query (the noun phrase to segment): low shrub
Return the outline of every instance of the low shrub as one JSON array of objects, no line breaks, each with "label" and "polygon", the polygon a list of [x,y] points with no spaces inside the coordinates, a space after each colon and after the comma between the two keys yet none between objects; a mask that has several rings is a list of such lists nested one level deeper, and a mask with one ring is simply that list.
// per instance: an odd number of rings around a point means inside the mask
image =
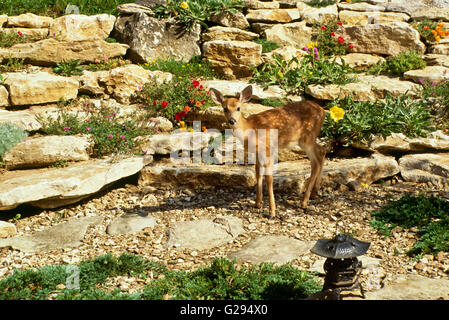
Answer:
[{"label": "low shrub", "polygon": [[151,134],[154,131],[148,127],[144,121],[132,120],[126,120],[118,117],[119,110],[114,108],[102,106],[98,108],[92,105],[84,104],[81,111],[88,116],[80,115],[80,111],[76,112],[71,111],[61,108],[56,118],[51,118],[37,117],[38,121],[43,125],[41,131],[46,134],[63,135],[90,134],[95,142],[93,156],[98,157],[115,153],[133,153],[138,152],[138,147],[141,143],[137,137]]},{"label": "low shrub", "polygon": [[163,116],[175,123],[182,121],[190,112],[214,105],[207,90],[205,90],[199,81],[181,77],[181,79],[178,77],[169,82],[160,83],[156,79],[144,85],[143,89],[137,94],[136,101],[144,105],[149,115],[158,115]]},{"label": "low shrub", "polygon": [[214,71],[211,66],[209,61],[205,60],[202,60],[201,56],[194,56],[190,61],[186,62],[177,60],[173,58],[162,59],[158,58],[150,60],[141,67],[153,71],[159,70],[160,71],[169,72],[179,79],[179,77],[183,78],[194,79],[209,79],[220,78]]},{"label": "low shrub", "polygon": [[321,136],[328,139],[333,140],[336,144],[347,146],[353,143],[369,144],[375,135],[389,136],[392,133],[402,133],[409,137],[413,137],[424,136],[428,131],[432,130],[431,115],[428,109],[426,101],[415,100],[405,95],[398,96],[397,99],[388,94],[385,99],[373,102],[367,101],[357,102],[351,97],[336,100],[329,104],[330,112],[326,114],[326,118],[321,131]]},{"label": "low shrub", "polygon": [[411,70],[420,69],[426,67],[426,63],[423,59],[421,53],[414,51],[409,51],[407,52],[401,53],[396,56],[393,56],[386,59],[386,61],[378,63],[370,67],[366,72],[373,74],[387,74],[397,76],[402,76],[404,72]]},{"label": "low shrub", "polygon": [[412,255],[432,253],[433,254],[443,251],[449,251],[449,201],[435,197],[428,197],[423,195],[417,196],[406,195],[396,201],[392,201],[380,210],[371,213],[372,218],[371,222],[371,226],[381,231],[384,235],[391,236],[391,229],[397,226],[408,229],[415,227],[419,228],[417,232],[419,239],[408,253]]},{"label": "low shrub", "polygon": [[[15,270],[12,275],[0,281],[0,299],[24,299],[28,300],[63,299],[67,300],[84,299],[93,299],[110,300],[121,299],[158,300],[170,298],[175,299],[216,300],[231,299],[249,299],[253,300],[272,299],[302,299],[322,288],[315,277],[290,265],[275,266],[271,264],[263,263],[249,268],[243,267],[238,270],[234,262],[224,258],[216,258],[208,265],[191,272],[181,271],[168,271],[166,267],[159,263],[150,262],[137,256],[125,253],[116,258],[110,254],[81,262],[77,267],[79,274],[79,288],[66,288],[66,279],[71,274],[67,272],[67,265],[47,266],[34,270]],[[107,284],[108,279],[126,275],[146,279],[155,275],[155,279],[135,293],[131,293],[115,288],[111,290]]]},{"label": "low shrub", "polygon": [[24,141],[28,135],[27,132],[22,129],[16,125],[12,123],[7,122],[0,124],[0,158],[4,156],[9,150],[19,143]]}]

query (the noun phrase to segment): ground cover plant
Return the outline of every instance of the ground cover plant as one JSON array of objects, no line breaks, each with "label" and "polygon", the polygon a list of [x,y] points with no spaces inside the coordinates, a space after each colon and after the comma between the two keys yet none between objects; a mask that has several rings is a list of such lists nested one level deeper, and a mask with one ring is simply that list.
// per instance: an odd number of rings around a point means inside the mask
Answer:
[{"label": "ground cover plant", "polygon": [[383,62],[378,63],[369,68],[366,72],[373,74],[387,74],[395,76],[402,76],[404,72],[411,70],[420,69],[426,67],[426,63],[423,59],[421,54],[415,51],[408,51],[399,54],[395,56],[389,57]]},{"label": "ground cover plant", "polygon": [[[343,55],[349,53],[354,47],[352,43],[347,43],[344,37],[338,35],[339,29],[342,29],[343,23],[337,20],[332,20],[323,24],[313,24],[314,42],[314,47],[317,47],[320,56],[329,57],[337,55]],[[305,49],[311,49],[313,48],[309,45]]]},{"label": "ground cover plant", "polygon": [[253,68],[254,73],[251,82],[255,82],[264,87],[271,85],[279,85],[285,90],[291,93],[302,93],[309,84],[319,84],[323,85],[330,84],[338,84],[343,85],[355,81],[355,78],[351,76],[351,70],[343,61],[342,64],[335,63],[335,58],[331,60],[328,58],[320,58],[319,53],[317,48],[311,44],[312,49],[308,49],[308,53],[300,60],[294,56],[290,61],[286,61],[280,56],[274,55],[272,62],[264,64],[260,69]]},{"label": "ground cover plant", "polygon": [[63,135],[90,134],[94,142],[94,146],[93,157],[99,157],[114,153],[139,153],[138,148],[141,142],[137,137],[152,134],[153,130],[144,120],[126,119],[118,116],[119,109],[105,106],[97,107],[84,102],[79,111],[69,111],[68,108],[60,108],[57,118],[37,117],[38,121],[43,125],[41,131],[46,134]]},{"label": "ground cover plant", "polygon": [[[225,258],[216,258],[208,265],[190,272],[182,271],[169,271],[163,264],[148,261],[140,257],[128,253],[124,253],[117,258],[110,254],[83,261],[77,266],[60,265],[54,266],[47,266],[37,269],[17,270],[10,276],[0,280],[0,299],[23,299],[32,300],[63,299],[67,300],[88,299],[114,300],[119,299],[159,300],[164,299],[200,300],[249,299],[253,300],[274,299],[301,299],[322,289],[316,277],[309,273],[298,269],[288,264],[279,266],[267,263],[262,263],[257,266],[237,268],[236,263]],[[124,275],[153,280],[133,294],[114,286],[108,285],[109,281],[115,277]],[[78,283],[67,282],[67,277],[76,271],[79,276]]]},{"label": "ground cover plant", "polygon": [[412,255],[423,254],[435,254],[441,251],[449,251],[449,201],[440,198],[421,195],[418,196],[406,195],[396,201],[392,201],[380,210],[371,213],[372,218],[371,222],[371,226],[375,228],[387,236],[391,236],[391,230],[397,226],[408,229],[416,227],[419,239],[409,251],[408,254]]},{"label": "ground cover plant", "polygon": [[326,113],[326,118],[321,131],[321,136],[332,141],[338,145],[348,146],[353,143],[360,143],[368,145],[372,140],[375,135],[389,136],[393,133],[402,133],[409,137],[414,137],[423,136],[429,131],[433,129],[431,121],[432,117],[428,108],[428,102],[420,100],[413,99],[405,95],[401,95],[395,98],[388,94],[384,101],[378,100],[374,102],[368,101],[355,102],[351,96],[341,99],[337,99],[328,105],[330,113]]},{"label": "ground cover plant", "polygon": [[[80,14],[91,15],[107,13],[117,15],[116,7],[121,4],[131,2],[128,0],[38,0],[40,1],[32,0],[2,0],[0,3],[0,14],[5,14],[9,16],[18,15],[29,12],[38,15],[57,17],[61,16],[67,13],[76,13],[70,10],[74,6],[78,7]],[[73,6],[68,8],[68,5]]]},{"label": "ground cover plant", "polygon": [[25,131],[13,123],[6,122],[0,124],[0,158],[4,156],[9,150],[19,143],[24,141],[28,135]]}]

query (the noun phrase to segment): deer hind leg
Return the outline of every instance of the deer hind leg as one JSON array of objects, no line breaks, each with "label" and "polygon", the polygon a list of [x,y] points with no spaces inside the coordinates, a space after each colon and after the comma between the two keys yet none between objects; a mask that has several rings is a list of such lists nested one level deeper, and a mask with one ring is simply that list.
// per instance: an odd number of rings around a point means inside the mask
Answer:
[{"label": "deer hind leg", "polygon": [[312,199],[318,196],[318,192],[320,188],[321,183],[322,171],[324,164],[326,152],[324,147],[323,147],[318,144],[316,144],[316,149],[318,154],[317,154],[319,162],[319,167],[316,179],[311,192],[311,196],[310,196]]},{"label": "deer hind leg", "polygon": [[321,180],[321,173],[324,161],[325,154],[324,149],[315,142],[315,139],[307,143],[303,142],[300,143],[301,148],[305,151],[307,155],[311,162],[311,174],[305,191],[301,205],[302,208],[307,208],[307,205],[313,190],[314,196],[318,191]]},{"label": "deer hind leg", "polygon": [[270,218],[274,218],[275,217],[276,207],[274,194],[273,187],[273,171],[272,162],[270,159],[270,162],[264,165],[264,173],[269,199],[269,214]]}]

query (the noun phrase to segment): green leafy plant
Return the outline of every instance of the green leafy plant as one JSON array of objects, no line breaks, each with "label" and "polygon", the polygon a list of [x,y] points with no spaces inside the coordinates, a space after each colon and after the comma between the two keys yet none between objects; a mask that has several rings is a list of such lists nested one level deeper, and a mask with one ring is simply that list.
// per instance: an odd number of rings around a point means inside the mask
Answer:
[{"label": "green leafy plant", "polygon": [[25,67],[24,60],[19,58],[8,58],[4,63],[0,65],[0,72],[16,72],[24,69]]},{"label": "green leafy plant", "polygon": [[370,223],[372,227],[377,229],[387,236],[391,235],[390,230],[397,226],[408,229],[414,227],[418,228],[417,234],[419,235],[419,239],[408,253],[412,255],[419,254],[436,253],[440,251],[449,251],[449,201],[435,197],[428,197],[423,195],[417,196],[406,195],[396,201],[392,201],[380,210],[371,213],[372,219]]},{"label": "green leafy plant", "polygon": [[74,75],[78,75],[82,74],[83,70],[83,68],[79,65],[81,64],[79,60],[71,60],[67,62],[61,62],[57,63],[57,66],[53,68],[54,72],[63,76],[67,76],[68,77]]},{"label": "green leafy plant", "polygon": [[411,137],[424,136],[428,131],[432,129],[431,119],[431,115],[426,107],[427,103],[424,101],[414,100],[404,95],[393,97],[388,94],[384,101],[379,100],[374,102],[366,101],[358,102],[354,101],[352,97],[347,97],[343,99],[338,99],[328,105],[331,109],[335,106],[344,110],[344,115],[341,119],[337,118],[332,119],[332,112],[326,113],[326,117],[321,132],[322,137],[332,140],[338,145],[342,145],[347,146],[353,143],[358,143],[369,144],[374,135],[381,135],[385,137],[390,135],[394,132],[399,133],[403,133],[407,136]]},{"label": "green leafy plant", "polygon": [[[79,288],[69,288],[65,286],[68,275],[67,270],[68,265],[46,266],[38,269],[22,270],[15,270],[14,274],[0,281],[0,299],[18,299],[35,300],[56,299],[60,300],[91,299],[111,300],[120,299],[159,300],[168,298],[175,299],[218,300],[231,299],[249,299],[253,300],[272,299],[300,299],[320,290],[321,286],[313,275],[289,265],[275,266],[271,264],[263,263],[248,268],[244,267],[237,269],[235,262],[222,258],[216,258],[208,265],[191,272],[181,271],[169,271],[163,264],[151,262],[134,255],[124,253],[117,258],[109,254],[81,262],[77,267],[79,272]],[[107,280],[117,276],[131,276],[146,279],[150,277],[157,277],[134,294],[115,288],[111,290],[107,285]]]},{"label": "green leafy plant", "polygon": [[173,58],[162,59],[158,58],[150,60],[143,65],[143,68],[154,71],[157,70],[171,73],[177,77],[192,79],[209,79],[220,78],[213,70],[209,61],[205,60],[202,60],[201,56],[194,56],[190,61],[186,62],[177,60]]},{"label": "green leafy plant", "polygon": [[317,47],[321,57],[331,57],[337,55],[343,55],[349,52],[353,48],[353,44],[348,44],[344,38],[338,34],[339,30],[344,26],[340,21],[332,20],[323,24],[315,24],[313,27],[314,37],[315,39],[312,45],[308,44],[307,49],[312,49],[313,47]]},{"label": "green leafy plant", "polygon": [[151,114],[155,114],[163,116],[176,123],[182,121],[191,112],[214,105],[208,93],[203,87],[199,81],[180,77],[182,79],[176,78],[169,82],[161,83],[155,80],[145,84],[143,88],[136,97],[136,101],[145,105],[145,109]]},{"label": "green leafy plant", "polygon": [[174,0],[168,1],[166,5],[158,4],[153,9],[153,11],[158,18],[174,17],[176,21],[184,26],[186,30],[191,30],[195,24],[199,24],[206,28],[208,27],[207,22],[214,16],[223,13],[234,13],[244,8],[242,1],[238,0],[190,0],[186,1],[178,0]]},{"label": "green leafy plant", "polygon": [[449,80],[446,79],[438,83],[429,81],[420,81],[422,84],[422,90],[420,93],[421,97],[429,102],[433,109],[436,116],[436,121],[440,123],[442,127],[449,126]]},{"label": "green leafy plant", "polygon": [[93,156],[98,157],[118,152],[123,153],[131,153],[138,152],[137,149],[141,142],[137,137],[152,134],[152,129],[148,128],[145,122],[132,119],[129,120],[118,117],[119,109],[104,106],[98,107],[91,105],[83,105],[83,116],[78,112],[71,112],[65,109],[60,109],[57,118],[51,118],[37,117],[38,121],[42,124],[42,131],[46,134],[63,135],[90,134],[94,141],[94,145]]},{"label": "green leafy plant", "polygon": [[373,74],[379,74],[383,73],[398,76],[402,76],[404,72],[411,70],[420,69],[426,67],[426,63],[423,59],[421,53],[414,51],[410,51],[401,53],[396,56],[388,57],[385,62],[381,62],[369,68],[366,72]]},{"label": "green leafy plant", "polygon": [[280,85],[283,89],[293,93],[303,92],[307,86],[311,84],[339,84],[341,85],[355,81],[355,78],[350,76],[351,69],[343,62],[340,64],[335,63],[335,57],[332,61],[327,58],[320,59],[315,47],[314,53],[312,50],[300,60],[295,57],[288,61],[283,60],[281,56],[275,55],[272,62],[264,64],[260,69],[253,68],[254,73],[251,82],[256,82],[265,87],[271,85]]},{"label": "green leafy plant", "polygon": [[272,51],[276,49],[281,47],[280,45],[275,42],[266,40],[265,38],[258,38],[253,41],[261,45],[262,45],[262,53],[267,53]]},{"label": "green leafy plant", "polygon": [[305,2],[308,5],[316,8],[320,8],[328,6],[333,5],[338,1],[335,0],[313,0]]},{"label": "green leafy plant", "polygon": [[0,124],[0,158],[4,156],[9,150],[19,143],[24,141],[28,135],[25,131],[16,125],[12,123],[7,122]]},{"label": "green leafy plant", "polygon": [[104,70],[110,70],[115,68],[124,66],[131,63],[129,60],[125,60],[121,58],[108,58],[106,55],[102,61],[98,59],[93,62],[95,63],[91,63],[85,66],[84,69],[92,72]]},{"label": "green leafy plant", "polygon": [[32,42],[40,40],[42,40],[42,38],[37,36],[31,36],[25,35],[20,31],[16,32],[6,31],[0,31],[0,47],[4,47],[8,48],[11,47],[16,44],[23,43]]}]

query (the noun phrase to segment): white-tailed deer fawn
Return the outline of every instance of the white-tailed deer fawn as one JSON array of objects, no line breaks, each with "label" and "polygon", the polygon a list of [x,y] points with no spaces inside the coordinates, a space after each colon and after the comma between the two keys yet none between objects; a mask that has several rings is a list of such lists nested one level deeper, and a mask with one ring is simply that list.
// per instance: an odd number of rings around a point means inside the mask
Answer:
[{"label": "white-tailed deer fawn", "polygon": [[[263,188],[262,181],[265,176],[269,197],[269,215],[273,219],[276,209],[273,188],[272,168],[273,164],[273,146],[270,142],[270,130],[277,130],[277,148],[284,148],[298,145],[304,150],[311,162],[311,175],[301,204],[301,208],[306,208],[310,197],[316,195],[319,189],[322,169],[325,157],[325,149],[316,142],[324,120],[325,112],[323,108],[316,103],[310,100],[292,103],[256,114],[251,115],[246,118],[241,115],[241,105],[251,99],[253,86],[249,85],[241,92],[239,98],[226,98],[216,89],[210,89],[212,99],[223,107],[225,116],[235,135],[246,146],[257,146],[252,150],[257,150],[256,163],[256,177],[257,181],[256,202],[256,207],[261,208],[263,204]],[[264,140],[258,137],[261,131],[265,134],[265,145],[260,145]],[[265,152],[259,152],[265,148]]]}]

